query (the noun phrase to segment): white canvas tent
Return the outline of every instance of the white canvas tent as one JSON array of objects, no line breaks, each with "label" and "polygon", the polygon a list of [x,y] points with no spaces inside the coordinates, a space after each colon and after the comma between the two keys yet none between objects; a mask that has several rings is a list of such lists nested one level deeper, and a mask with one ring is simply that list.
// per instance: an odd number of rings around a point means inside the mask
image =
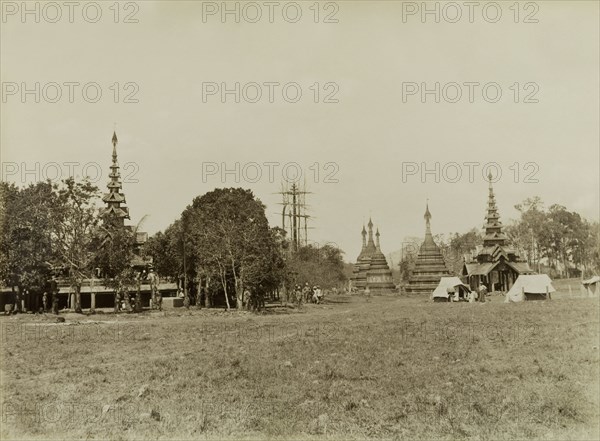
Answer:
[{"label": "white canvas tent", "polygon": [[458,292],[461,290],[466,294],[470,292],[469,287],[462,282],[458,277],[442,277],[438,285],[431,295],[434,301],[444,299],[448,300],[449,296],[448,292],[448,288],[452,288]]},{"label": "white canvas tent", "polygon": [[584,286],[587,293],[590,297],[598,296],[598,294],[600,290],[600,276],[594,276],[589,279],[585,280],[582,281],[583,286]]},{"label": "white canvas tent", "polygon": [[506,299],[505,302],[519,302],[527,300],[546,298],[546,294],[549,294],[555,291],[551,280],[547,274],[537,274],[535,275],[520,275],[506,295]]}]

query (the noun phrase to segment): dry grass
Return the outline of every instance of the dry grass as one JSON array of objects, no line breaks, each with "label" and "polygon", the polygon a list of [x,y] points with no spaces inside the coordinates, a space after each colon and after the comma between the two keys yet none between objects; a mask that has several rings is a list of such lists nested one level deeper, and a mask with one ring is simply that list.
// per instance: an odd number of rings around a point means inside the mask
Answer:
[{"label": "dry grass", "polygon": [[333,297],[324,305],[309,305],[298,311],[288,308],[272,308],[264,315],[217,311],[175,311],[162,314],[93,316],[67,315],[65,324],[51,324],[51,318],[20,316],[2,318],[2,439],[322,439],[599,439],[598,299],[569,298],[567,294],[557,293],[552,301],[505,304],[497,297],[487,304],[434,304],[419,298],[374,297],[368,302],[358,297]]}]

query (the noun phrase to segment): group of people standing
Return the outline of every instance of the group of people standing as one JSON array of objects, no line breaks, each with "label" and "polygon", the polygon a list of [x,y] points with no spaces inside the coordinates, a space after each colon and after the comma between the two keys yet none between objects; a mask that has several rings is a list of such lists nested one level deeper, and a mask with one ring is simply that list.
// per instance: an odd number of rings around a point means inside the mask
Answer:
[{"label": "group of people standing", "polygon": [[311,302],[317,304],[321,303],[323,299],[323,291],[319,285],[314,285],[311,289],[308,282],[305,282],[305,284],[302,288],[298,283],[295,287],[293,291],[295,303],[300,306],[303,303],[307,303]]},{"label": "group of people standing", "polygon": [[447,288],[448,298],[448,302],[457,302],[462,300],[466,300],[470,303],[479,302],[486,302],[486,297],[488,293],[487,288],[485,284],[481,284],[478,289],[466,293],[464,298],[461,299],[460,290],[453,287]]},{"label": "group of people standing", "polygon": [[18,289],[9,294],[7,301],[4,305],[4,314],[24,313],[28,311],[38,312],[42,313],[51,312],[58,314],[59,308],[59,303],[58,294],[59,290],[56,277],[52,276],[50,280],[45,283],[41,297],[41,305],[40,298],[38,293],[32,292],[28,289]]}]

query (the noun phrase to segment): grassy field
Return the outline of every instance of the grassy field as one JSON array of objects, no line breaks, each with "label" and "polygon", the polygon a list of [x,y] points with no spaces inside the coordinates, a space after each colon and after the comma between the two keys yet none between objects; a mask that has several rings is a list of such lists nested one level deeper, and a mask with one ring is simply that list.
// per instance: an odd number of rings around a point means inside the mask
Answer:
[{"label": "grassy field", "polygon": [[102,314],[91,316],[64,314],[66,323],[54,323],[56,317],[23,315],[2,318],[2,439],[412,439],[599,439],[599,299],[578,298],[578,287],[571,298],[563,285],[552,301],[504,304],[500,296],[485,304],[435,304],[420,298],[336,296],[328,298],[325,305],[305,305],[301,310],[273,305],[264,315],[210,310],[118,315]]}]

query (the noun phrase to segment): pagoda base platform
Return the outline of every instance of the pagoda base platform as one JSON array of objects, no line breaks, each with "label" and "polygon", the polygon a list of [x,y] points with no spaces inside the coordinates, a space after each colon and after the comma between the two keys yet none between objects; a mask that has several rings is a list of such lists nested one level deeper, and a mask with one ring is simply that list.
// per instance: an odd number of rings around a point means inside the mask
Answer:
[{"label": "pagoda base platform", "polygon": [[409,285],[405,287],[405,292],[408,294],[427,295],[431,295],[438,285],[439,281],[438,282],[429,284],[417,284]]}]

